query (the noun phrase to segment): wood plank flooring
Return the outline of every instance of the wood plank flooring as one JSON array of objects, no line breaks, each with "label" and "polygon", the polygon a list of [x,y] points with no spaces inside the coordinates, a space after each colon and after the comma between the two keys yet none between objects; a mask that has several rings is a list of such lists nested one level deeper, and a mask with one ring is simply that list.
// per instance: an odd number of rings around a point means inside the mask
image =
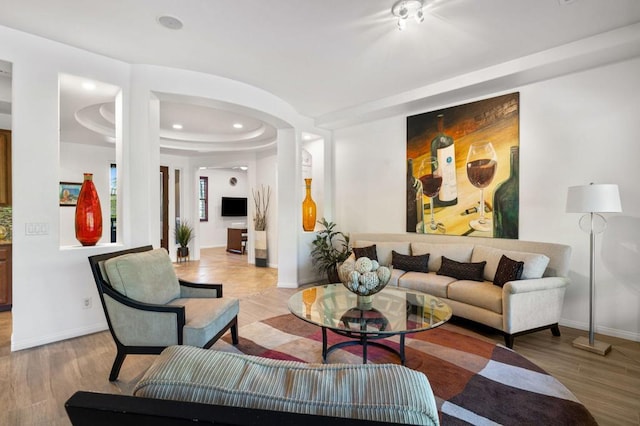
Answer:
[{"label": "wood plank flooring", "polygon": [[[127,356],[118,381],[111,383],[107,379],[115,354],[115,346],[107,331],[17,352],[10,353],[11,313],[0,313],[0,425],[69,425],[64,409],[64,402],[77,390],[85,390],[128,394],[155,357],[151,356]],[[601,425],[640,425],[640,343],[604,336],[597,337],[613,345],[612,353],[604,357],[574,348],[570,345],[574,338],[586,334],[582,331],[561,326],[562,336],[556,339],[547,331],[516,338],[514,349],[547,371],[566,385],[592,413]],[[229,254],[218,248],[202,250],[202,260],[175,264],[178,276],[192,281],[224,283],[225,295],[240,298],[240,326],[276,315],[287,313],[286,301],[295,290],[276,288],[277,270],[269,268],[256,268],[246,263],[246,255]],[[499,343],[503,343],[501,335],[473,326],[474,330]]]}]

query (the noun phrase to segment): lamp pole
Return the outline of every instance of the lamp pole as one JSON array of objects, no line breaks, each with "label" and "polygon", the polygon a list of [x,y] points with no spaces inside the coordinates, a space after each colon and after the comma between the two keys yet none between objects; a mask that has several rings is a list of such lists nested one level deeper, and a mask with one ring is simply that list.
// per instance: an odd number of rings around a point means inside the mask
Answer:
[{"label": "lamp pole", "polygon": [[589,312],[589,345],[594,346],[595,339],[594,336],[594,311],[595,289],[595,237],[596,233],[594,231],[594,214],[592,211],[590,214],[590,283],[589,281],[590,289]]}]

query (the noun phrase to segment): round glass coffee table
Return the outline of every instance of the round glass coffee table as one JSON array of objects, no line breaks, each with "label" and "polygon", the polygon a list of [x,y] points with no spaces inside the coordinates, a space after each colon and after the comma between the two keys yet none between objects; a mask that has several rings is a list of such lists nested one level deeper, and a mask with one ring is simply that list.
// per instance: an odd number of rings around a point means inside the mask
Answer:
[{"label": "round glass coffee table", "polygon": [[[291,313],[303,320],[320,327],[322,331],[322,358],[325,363],[328,355],[331,351],[347,346],[361,345],[363,349],[363,363],[367,363],[367,346],[371,345],[385,349],[397,354],[404,366],[405,360],[405,335],[409,333],[421,332],[440,326],[452,317],[452,309],[439,298],[419,291],[388,286],[372,297],[371,303],[359,306],[357,295],[349,291],[341,284],[328,284],[300,290],[289,299],[288,306]],[[343,341],[328,347],[327,342],[327,330],[354,340]],[[375,341],[395,335],[400,335],[399,351],[389,346]]]}]

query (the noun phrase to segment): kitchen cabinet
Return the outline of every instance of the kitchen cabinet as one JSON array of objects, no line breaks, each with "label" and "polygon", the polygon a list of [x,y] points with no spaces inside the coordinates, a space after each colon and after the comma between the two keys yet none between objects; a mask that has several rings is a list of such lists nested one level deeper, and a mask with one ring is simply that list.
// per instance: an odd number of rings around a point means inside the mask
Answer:
[{"label": "kitchen cabinet", "polygon": [[10,310],[12,305],[12,248],[11,244],[0,244],[0,311]]}]

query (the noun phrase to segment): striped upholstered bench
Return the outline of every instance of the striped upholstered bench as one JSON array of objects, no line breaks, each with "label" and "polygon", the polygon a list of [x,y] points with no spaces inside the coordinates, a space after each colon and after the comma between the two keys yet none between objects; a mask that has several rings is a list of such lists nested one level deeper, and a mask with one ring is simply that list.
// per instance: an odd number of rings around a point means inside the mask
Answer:
[{"label": "striped upholstered bench", "polygon": [[367,364],[363,365],[341,364],[309,364],[271,359],[184,346],[171,346],[162,352],[135,387],[133,394],[139,397],[199,403],[342,418],[361,419],[382,422],[427,425],[439,425],[435,398],[425,375],[402,366],[390,364]]}]

